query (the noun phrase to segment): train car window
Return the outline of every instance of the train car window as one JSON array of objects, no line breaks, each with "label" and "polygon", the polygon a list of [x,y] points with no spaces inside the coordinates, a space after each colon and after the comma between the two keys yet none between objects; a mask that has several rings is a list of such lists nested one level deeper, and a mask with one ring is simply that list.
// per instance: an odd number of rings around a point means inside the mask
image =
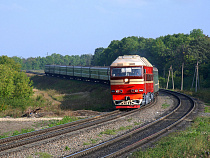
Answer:
[{"label": "train car window", "polygon": [[116,77],[131,76],[141,76],[142,74],[142,68],[140,67],[127,67],[122,68],[112,68],[111,75],[111,76]]}]

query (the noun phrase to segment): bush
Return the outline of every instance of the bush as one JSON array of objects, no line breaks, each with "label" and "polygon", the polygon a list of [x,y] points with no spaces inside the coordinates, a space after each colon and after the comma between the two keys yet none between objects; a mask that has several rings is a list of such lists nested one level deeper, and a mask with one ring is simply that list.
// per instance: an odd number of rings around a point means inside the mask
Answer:
[{"label": "bush", "polygon": [[[19,65],[15,66],[15,65],[13,62],[12,65],[13,65],[15,69],[13,69],[11,65],[8,64],[10,63],[6,63],[8,57],[1,57],[0,59],[0,63],[4,63],[5,64],[0,64],[0,111],[7,110],[5,109],[9,106],[16,107],[20,107],[23,111],[25,108],[29,103],[30,96],[32,96],[33,92],[32,82],[30,80],[26,75],[25,73],[17,71],[19,69]],[[4,61],[1,60],[5,59],[4,60]],[[9,62],[11,62],[10,59]]]}]

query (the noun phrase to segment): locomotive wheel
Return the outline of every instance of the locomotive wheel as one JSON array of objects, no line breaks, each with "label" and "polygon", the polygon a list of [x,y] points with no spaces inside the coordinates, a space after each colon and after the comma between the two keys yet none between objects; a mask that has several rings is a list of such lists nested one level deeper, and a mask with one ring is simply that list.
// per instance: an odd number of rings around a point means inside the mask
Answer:
[{"label": "locomotive wheel", "polygon": [[146,96],[147,95],[143,94],[143,99],[141,104],[142,106],[146,105]]}]

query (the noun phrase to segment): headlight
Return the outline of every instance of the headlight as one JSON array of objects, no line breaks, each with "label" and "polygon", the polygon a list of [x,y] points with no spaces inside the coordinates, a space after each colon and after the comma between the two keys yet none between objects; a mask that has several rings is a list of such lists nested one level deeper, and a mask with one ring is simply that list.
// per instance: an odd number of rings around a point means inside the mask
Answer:
[{"label": "headlight", "polygon": [[135,92],[138,92],[138,89],[135,89]]},{"label": "headlight", "polygon": [[119,90],[116,90],[116,93],[119,93]]},{"label": "headlight", "polygon": [[128,78],[126,78],[125,77],[124,82],[128,83],[126,82],[129,82]]}]

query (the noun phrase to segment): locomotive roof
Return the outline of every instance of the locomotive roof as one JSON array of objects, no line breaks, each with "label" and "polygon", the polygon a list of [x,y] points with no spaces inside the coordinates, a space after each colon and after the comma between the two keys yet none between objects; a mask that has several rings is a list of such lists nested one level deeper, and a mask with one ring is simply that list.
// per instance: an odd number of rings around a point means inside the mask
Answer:
[{"label": "locomotive roof", "polygon": [[123,66],[144,66],[153,67],[151,63],[144,57],[140,57],[139,55],[123,55],[125,56],[120,56],[110,65],[116,67],[120,66],[118,67]]}]

